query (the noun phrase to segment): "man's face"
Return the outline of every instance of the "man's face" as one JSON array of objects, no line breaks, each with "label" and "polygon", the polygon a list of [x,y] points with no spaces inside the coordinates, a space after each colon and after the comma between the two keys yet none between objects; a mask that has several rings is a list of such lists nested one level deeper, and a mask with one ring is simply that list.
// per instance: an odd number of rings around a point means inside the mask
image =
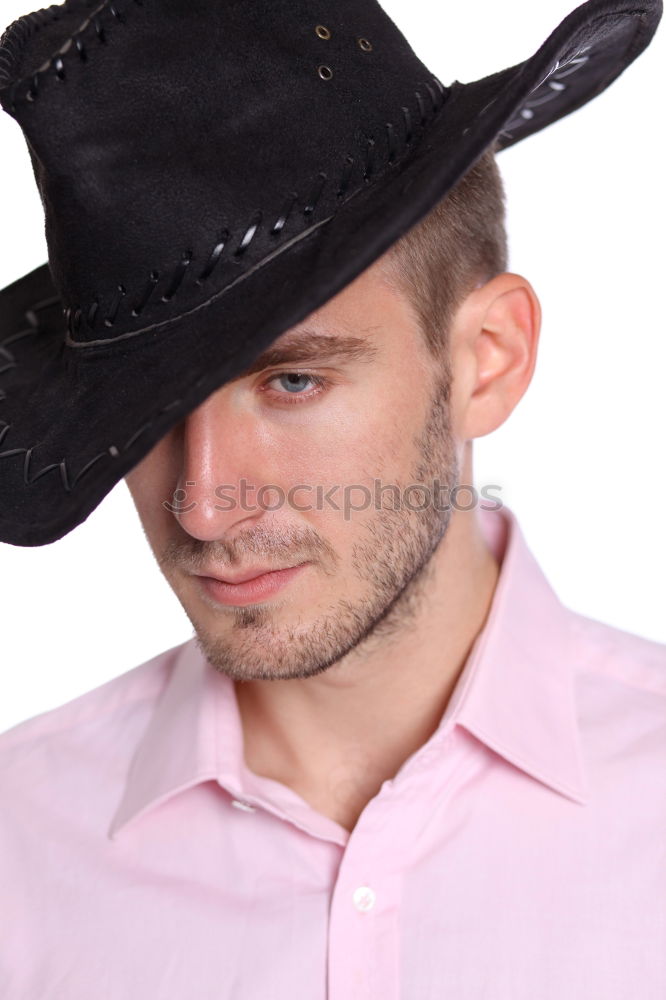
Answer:
[{"label": "man's face", "polygon": [[[459,455],[450,420],[448,369],[429,355],[407,301],[383,282],[380,267],[374,264],[347,288],[271,345],[271,352],[305,337],[306,344],[223,386],[166,435],[126,477],[145,532],[162,571],[192,623],[199,646],[212,665],[235,680],[311,677],[381,636],[402,628],[418,607],[432,569],[430,560],[450,521],[447,492],[459,482]],[[249,597],[228,593],[223,604],[204,582],[204,576],[237,577],[256,567],[282,568],[306,563],[274,592]],[[422,509],[423,493],[409,484],[425,483],[432,493],[433,479],[439,480],[438,504]],[[345,341],[349,353],[337,355],[332,348]]]}]

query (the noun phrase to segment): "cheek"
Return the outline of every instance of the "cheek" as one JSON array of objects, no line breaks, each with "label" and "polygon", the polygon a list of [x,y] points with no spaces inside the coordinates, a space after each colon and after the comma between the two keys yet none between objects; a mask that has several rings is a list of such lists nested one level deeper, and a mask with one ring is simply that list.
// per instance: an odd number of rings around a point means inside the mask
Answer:
[{"label": "cheek", "polygon": [[384,477],[390,481],[402,478],[413,465],[418,444],[418,438],[426,419],[426,399],[422,385],[412,383],[405,392],[406,385],[403,380],[400,385],[395,387],[392,395],[387,394],[369,416],[364,433],[364,453],[375,475]]},{"label": "cheek", "polygon": [[[358,408],[338,415],[324,425],[314,423],[294,434],[294,427],[283,437],[273,439],[270,465],[275,477],[272,481],[281,484],[285,491],[299,484],[315,487],[320,486],[325,492],[339,486],[332,495],[342,507],[345,495],[354,498],[352,502],[359,503],[366,492],[349,489],[356,484],[374,490],[375,482],[395,482],[402,479],[413,462],[414,448],[411,429],[400,425],[388,407],[383,410],[379,408],[369,408],[363,412]],[[329,505],[323,504],[321,514],[316,509],[306,516],[334,520],[343,513],[336,514]],[[310,503],[316,495],[312,490],[304,490],[297,495],[297,503]]]},{"label": "cheek", "polygon": [[378,475],[378,469],[394,462],[404,449],[405,435],[394,419],[390,405],[361,403],[357,398],[335,406],[322,407],[320,412],[309,415],[307,422],[295,423],[272,429],[269,441],[262,442],[262,449],[277,477],[278,482],[314,482],[323,484],[361,482],[369,476]]}]

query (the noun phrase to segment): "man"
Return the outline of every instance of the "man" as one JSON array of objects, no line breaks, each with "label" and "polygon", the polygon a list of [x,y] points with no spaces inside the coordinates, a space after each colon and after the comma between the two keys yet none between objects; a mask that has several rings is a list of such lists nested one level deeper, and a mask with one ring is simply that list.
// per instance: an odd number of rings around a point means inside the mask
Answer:
[{"label": "man", "polygon": [[[160,442],[126,478],[151,546],[191,621],[207,661],[234,680],[244,728],[246,760],[253,770],[287,784],[349,831],[381,785],[434,731],[471,644],[485,619],[498,575],[497,561],[486,543],[469,491],[455,492],[472,480],[471,439],[486,433],[503,420],[526,389],[536,359],[539,304],[527,280],[502,273],[468,296],[453,323],[449,358],[433,356],[407,298],[390,284],[377,263],[305,322],[279,338],[254,373],[220,389]],[[233,582],[285,567],[302,567],[285,578],[265,578],[282,586],[265,592]],[[294,510],[272,509],[292,490]],[[383,503],[376,503],[373,480],[384,486]],[[234,428],[230,440],[220,443],[219,427]],[[239,503],[241,483],[264,484],[246,489],[246,503]],[[428,485],[428,503],[414,488],[420,483]],[[160,503],[175,491],[184,495],[175,503]],[[492,177],[493,162],[487,155],[485,173]],[[228,481],[227,502],[218,485]],[[215,576],[232,582],[220,586],[211,581]]]},{"label": "man", "polygon": [[[578,615],[561,604],[531,555],[513,513],[473,487],[472,441],[503,424],[525,393],[535,368],[541,317],[538,297],[526,277],[507,271],[501,182],[492,141],[427,213],[314,308],[272,335],[154,440],[123,474],[155,558],[193,625],[195,636],[72,702],[15,727],[0,738],[0,784],[7,812],[0,826],[5,931],[0,956],[3,997],[384,998],[662,998],[666,984],[666,865],[663,857],[666,647]],[[38,480],[25,450],[21,496],[40,519],[6,518],[2,531],[20,545],[68,528],[94,500],[77,501],[75,463],[59,467],[68,497],[51,495],[53,518],[27,488]],[[68,316],[69,365],[83,381],[98,357],[146,357],[136,316],[101,343],[78,309]],[[601,18],[617,51],[627,52],[628,14],[587,5],[573,36],[578,47]],[[5,291],[6,316],[25,312],[43,273]],[[31,82],[32,103],[58,91],[54,81]],[[27,364],[10,332],[13,364]],[[326,24],[317,24],[322,42],[338,37]],[[299,294],[285,270],[281,293]],[[543,84],[537,69],[526,99]],[[168,336],[153,341],[168,354]],[[136,416],[145,401],[131,397]]]}]

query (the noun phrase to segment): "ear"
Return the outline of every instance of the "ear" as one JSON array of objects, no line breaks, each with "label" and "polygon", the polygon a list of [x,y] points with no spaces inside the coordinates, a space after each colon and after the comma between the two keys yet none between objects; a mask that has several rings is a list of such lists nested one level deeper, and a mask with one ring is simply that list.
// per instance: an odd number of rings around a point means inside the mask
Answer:
[{"label": "ear", "polygon": [[521,275],[504,272],[473,291],[465,300],[454,318],[451,333],[451,354],[454,376],[452,390],[452,408],[458,432],[462,440],[480,437],[493,431],[505,421],[526,391],[534,371],[541,323],[541,309],[539,301],[530,283]]}]

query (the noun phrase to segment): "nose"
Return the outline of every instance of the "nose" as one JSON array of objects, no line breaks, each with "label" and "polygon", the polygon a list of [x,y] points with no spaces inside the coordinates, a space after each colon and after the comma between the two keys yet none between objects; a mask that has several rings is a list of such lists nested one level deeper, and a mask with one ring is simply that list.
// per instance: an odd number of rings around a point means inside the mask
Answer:
[{"label": "nose", "polygon": [[271,503],[270,495],[260,506],[256,501],[266,494],[266,489],[258,496],[267,468],[263,457],[268,455],[268,442],[257,415],[230,391],[223,390],[211,396],[187,416],[181,426],[178,479],[174,486],[174,498],[171,505],[174,515],[183,529],[196,538],[209,541],[227,537],[262,520],[266,515],[265,505]]}]

